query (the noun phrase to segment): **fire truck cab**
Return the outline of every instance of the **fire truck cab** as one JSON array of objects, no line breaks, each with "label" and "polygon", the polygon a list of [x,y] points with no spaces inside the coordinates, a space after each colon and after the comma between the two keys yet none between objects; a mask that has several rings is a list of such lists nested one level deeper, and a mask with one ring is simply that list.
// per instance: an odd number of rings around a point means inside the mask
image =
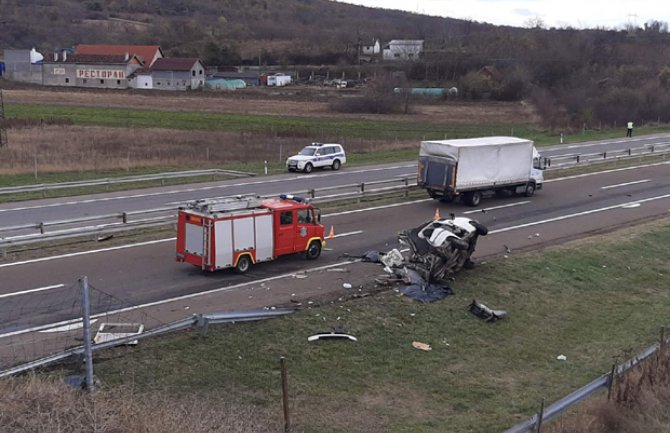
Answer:
[{"label": "fire truck cab", "polygon": [[257,196],[239,196],[196,200],[179,209],[177,227],[176,260],[197,266],[206,271],[214,271],[226,268],[232,268],[239,273],[247,272],[254,263],[273,260],[280,256],[299,252],[304,253],[307,259],[317,259],[325,245],[324,234],[325,228],[320,222],[320,210],[314,207],[305,199],[288,195],[282,195],[278,198],[262,199]]}]

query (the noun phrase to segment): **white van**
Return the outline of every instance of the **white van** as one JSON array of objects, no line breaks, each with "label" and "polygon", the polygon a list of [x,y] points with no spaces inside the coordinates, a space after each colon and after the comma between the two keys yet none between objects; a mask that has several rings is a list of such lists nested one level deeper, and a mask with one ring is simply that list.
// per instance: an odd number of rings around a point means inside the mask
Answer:
[{"label": "white van", "polygon": [[339,170],[342,165],[346,163],[346,155],[344,149],[340,144],[330,143],[312,143],[312,145],[306,146],[296,155],[289,157],[286,162],[288,171],[303,171],[309,173],[315,168],[320,168],[329,167],[335,170]]}]

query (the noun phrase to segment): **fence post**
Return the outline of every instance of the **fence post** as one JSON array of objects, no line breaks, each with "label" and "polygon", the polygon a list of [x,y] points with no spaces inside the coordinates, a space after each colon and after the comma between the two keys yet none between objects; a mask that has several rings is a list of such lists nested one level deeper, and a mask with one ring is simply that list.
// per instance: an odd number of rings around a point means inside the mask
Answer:
[{"label": "fence post", "polygon": [[123,224],[126,224],[128,221],[127,217],[127,213],[125,212],[123,212],[122,215],[122,220]]},{"label": "fence post", "polygon": [[83,331],[84,349],[86,373],[85,378],[86,389],[90,392],[94,390],[93,377],[92,343],[90,324],[90,304],[88,280],[87,276],[84,276],[79,279],[82,291],[82,309]]},{"label": "fence post", "polygon": [[537,433],[541,433],[541,429],[543,420],[544,406],[545,402],[544,397],[541,402],[540,410],[538,414],[538,418]]},{"label": "fence post", "polygon": [[603,159],[606,159],[607,157],[607,152],[603,152]]},{"label": "fence post", "polygon": [[282,396],[283,405],[284,423],[284,432],[286,433],[290,432],[290,418],[288,398],[288,383],[287,374],[286,359],[282,356],[280,359],[281,376]]},{"label": "fence post", "polygon": [[608,402],[611,398],[611,395],[615,377],[616,368],[616,364],[613,364],[611,370],[610,374],[608,378],[608,384],[607,382],[608,390],[607,396]]},{"label": "fence post", "polygon": [[404,179],[405,192],[404,194],[405,198],[407,198],[409,194],[408,179],[406,176]]},{"label": "fence post", "polygon": [[40,234],[44,234],[44,222],[40,222],[39,225]]},{"label": "fence post", "polygon": [[309,190],[309,194],[313,200],[314,197],[315,198],[316,193],[315,192],[315,188],[314,190],[313,188]]}]

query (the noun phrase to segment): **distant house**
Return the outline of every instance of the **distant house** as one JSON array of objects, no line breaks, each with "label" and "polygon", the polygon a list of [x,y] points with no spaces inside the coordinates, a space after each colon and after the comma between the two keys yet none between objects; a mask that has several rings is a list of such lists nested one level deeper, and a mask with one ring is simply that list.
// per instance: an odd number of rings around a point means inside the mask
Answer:
[{"label": "distant house", "polygon": [[131,86],[129,77],[138,69],[142,67],[142,62],[136,57],[127,53],[119,55],[100,55],[68,54],[68,50],[53,53],[53,58],[45,58],[42,63],[43,67],[43,85],[55,86],[124,89]]},{"label": "distant house", "polygon": [[373,56],[378,54],[381,52],[381,48],[380,43],[378,39],[375,39],[372,45],[362,45],[361,48],[361,55],[368,56]]},{"label": "distant house", "polygon": [[75,46],[75,53],[78,54],[105,55],[122,55],[127,54],[136,56],[142,63],[145,67],[151,67],[157,59],[165,57],[160,47],[156,45],[92,45],[80,44]]},{"label": "distant house", "polygon": [[201,88],[205,85],[205,67],[199,59],[195,58],[158,58],[150,68],[154,89],[171,90],[193,90]]},{"label": "distant house", "polygon": [[383,49],[383,60],[388,61],[409,61],[418,60],[423,50],[424,40],[391,40]]},{"label": "distant house", "polygon": [[281,73],[276,73],[271,75],[267,75],[265,82],[268,87],[281,87],[290,84],[292,81],[292,77],[289,75]]}]

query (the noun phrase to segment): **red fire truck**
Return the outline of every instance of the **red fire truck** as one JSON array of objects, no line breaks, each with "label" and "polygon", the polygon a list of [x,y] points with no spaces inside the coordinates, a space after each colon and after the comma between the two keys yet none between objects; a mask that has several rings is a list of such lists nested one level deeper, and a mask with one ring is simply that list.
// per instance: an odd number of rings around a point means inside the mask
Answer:
[{"label": "red fire truck", "polygon": [[245,273],[255,263],[273,260],[282,255],[303,252],[307,259],[317,259],[325,245],[324,234],[324,226],[320,224],[320,210],[309,204],[305,199],[288,195],[282,195],[278,198],[262,199],[259,196],[241,196],[196,200],[179,209],[177,229],[176,261],[189,263],[207,271],[212,271],[232,267],[237,273]]}]

